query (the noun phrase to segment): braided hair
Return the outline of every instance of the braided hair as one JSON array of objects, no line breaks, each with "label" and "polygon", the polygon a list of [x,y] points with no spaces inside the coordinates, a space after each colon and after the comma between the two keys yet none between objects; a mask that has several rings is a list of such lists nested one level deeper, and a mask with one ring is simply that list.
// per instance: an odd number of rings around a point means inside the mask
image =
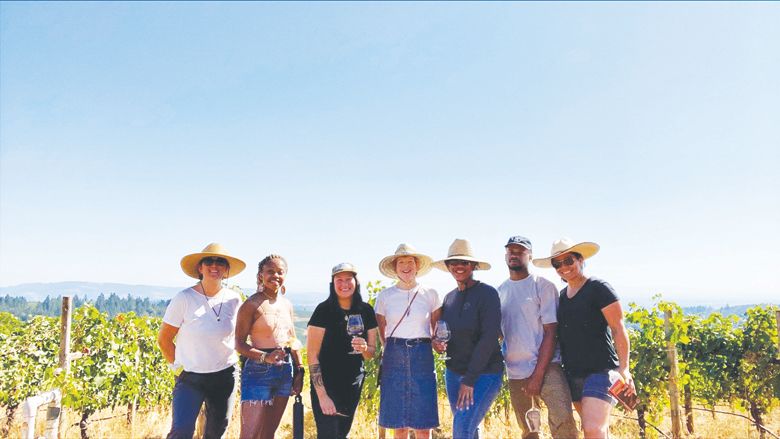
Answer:
[{"label": "braided hair", "polygon": [[[259,278],[265,265],[269,263],[273,260],[278,260],[284,263],[286,272],[288,264],[286,260],[283,256],[276,254],[270,254],[262,259],[258,264],[258,276]],[[285,295],[286,288],[283,284],[281,287],[281,293]],[[261,281],[262,280],[258,279],[258,291],[262,290],[261,289]]]}]

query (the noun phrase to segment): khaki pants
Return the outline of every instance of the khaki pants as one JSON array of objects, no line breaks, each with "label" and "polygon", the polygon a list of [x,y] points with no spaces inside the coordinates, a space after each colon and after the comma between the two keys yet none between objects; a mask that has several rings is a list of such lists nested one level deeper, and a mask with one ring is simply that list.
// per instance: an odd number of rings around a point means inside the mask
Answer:
[{"label": "khaki pants", "polygon": [[[568,384],[560,364],[556,363],[550,363],[546,371],[541,390],[541,399],[547,407],[548,423],[553,439],[573,439],[578,437],[578,432],[573,415],[572,403]],[[509,379],[508,382],[513,409],[518,423],[523,431],[523,439],[539,439],[539,433],[530,433],[525,420],[525,413],[532,407],[531,398],[522,390],[528,379]],[[540,408],[538,395],[536,401],[536,407]]]}]

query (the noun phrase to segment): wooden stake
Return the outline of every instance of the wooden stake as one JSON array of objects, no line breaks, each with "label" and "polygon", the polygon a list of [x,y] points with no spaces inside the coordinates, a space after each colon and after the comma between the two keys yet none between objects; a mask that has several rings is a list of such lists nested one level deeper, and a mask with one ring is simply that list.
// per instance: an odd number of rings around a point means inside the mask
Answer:
[{"label": "wooden stake", "polygon": [[780,360],[780,309],[779,309],[777,310],[776,311],[776,321],[778,332],[778,360]]},{"label": "wooden stake", "polygon": [[664,323],[667,345],[667,354],[670,367],[668,389],[669,387],[669,395],[671,412],[672,436],[675,439],[682,438],[682,433],[680,407],[680,395],[678,385],[678,368],[676,347],[672,339],[671,316],[671,311],[665,311],[665,319]]},{"label": "wooden stake", "polygon": [[[63,295],[61,307],[61,333],[59,357],[59,366],[66,377],[70,371],[71,356],[70,353],[70,346],[72,315],[72,297]],[[57,435],[58,439],[62,438],[64,417],[64,407],[61,407],[59,415],[59,424],[57,430]]]}]

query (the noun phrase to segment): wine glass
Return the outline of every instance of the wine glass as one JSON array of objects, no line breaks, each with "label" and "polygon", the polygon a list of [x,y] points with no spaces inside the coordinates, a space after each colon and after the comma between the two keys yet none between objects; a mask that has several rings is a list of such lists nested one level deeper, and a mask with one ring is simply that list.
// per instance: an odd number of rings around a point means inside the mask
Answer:
[{"label": "wine glass", "polygon": [[[445,343],[449,341],[451,336],[451,332],[446,322],[442,320],[438,320],[434,332],[434,337],[437,341]],[[448,360],[450,359],[444,351],[443,360]]]},{"label": "wine glass", "polygon": [[[362,334],[364,327],[363,323],[362,316],[358,314],[354,315],[349,315],[347,321],[347,330],[348,334],[354,338]],[[362,354],[354,349],[350,354]]]}]

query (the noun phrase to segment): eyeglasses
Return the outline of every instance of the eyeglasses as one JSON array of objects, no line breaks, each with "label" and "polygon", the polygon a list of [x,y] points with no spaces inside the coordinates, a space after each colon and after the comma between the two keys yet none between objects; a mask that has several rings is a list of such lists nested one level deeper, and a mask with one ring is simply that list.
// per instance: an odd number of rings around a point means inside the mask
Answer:
[{"label": "eyeglasses", "polygon": [[559,261],[551,260],[551,262],[552,266],[556,269],[560,268],[565,265],[566,266],[570,266],[575,263],[574,262],[575,260],[573,256],[570,255],[561,261]]},{"label": "eyeglasses", "polygon": [[227,267],[229,262],[225,259],[220,257],[206,257],[201,260],[201,264],[206,266],[210,266],[215,264],[222,267]]},{"label": "eyeglasses", "polygon": [[470,261],[456,259],[452,259],[454,260],[449,260],[445,261],[445,265],[447,266],[456,265],[470,265],[473,263]]}]

